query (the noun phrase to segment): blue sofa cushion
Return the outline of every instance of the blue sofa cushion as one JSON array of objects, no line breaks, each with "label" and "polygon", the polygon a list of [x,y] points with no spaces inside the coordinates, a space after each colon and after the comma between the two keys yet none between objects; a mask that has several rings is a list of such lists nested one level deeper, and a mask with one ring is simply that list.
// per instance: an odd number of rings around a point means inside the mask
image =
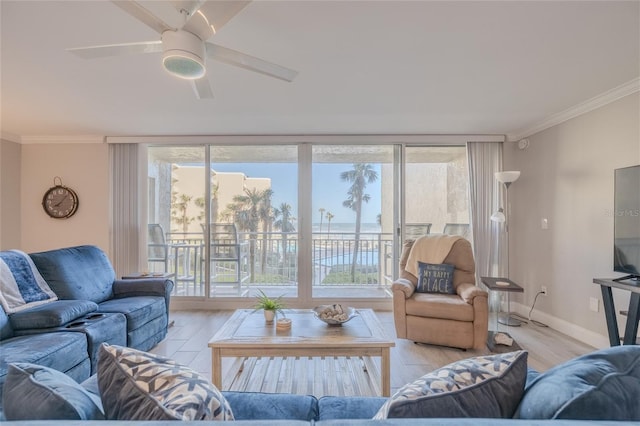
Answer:
[{"label": "blue sofa cushion", "polygon": [[106,418],[112,420],[233,420],[233,414],[226,399],[211,382],[195,371],[170,359],[129,348],[102,344],[98,364],[98,383]]},{"label": "blue sofa cushion", "polygon": [[277,419],[286,420],[301,420],[310,421],[318,418],[318,401],[314,396],[308,395],[299,395],[279,393],[242,392],[224,391],[222,393],[231,407],[235,420],[273,420]]},{"label": "blue sofa cushion", "polygon": [[373,419],[446,417],[511,418],[516,410],[524,390],[527,372],[527,351],[517,351],[508,353],[475,357],[462,360],[440,368],[401,388],[386,402]]},{"label": "blue sofa cushion", "polygon": [[43,277],[60,299],[88,300],[99,303],[113,297],[112,286],[115,280],[115,272],[106,254],[99,248],[95,246],[85,245],[29,254]]},{"label": "blue sofa cushion", "polygon": [[164,297],[154,296],[139,296],[137,297],[130,297],[119,299],[112,299],[99,304],[98,311],[108,313],[123,313],[127,319],[127,329],[128,331],[137,329],[154,319],[166,315],[165,301]]},{"label": "blue sofa cushion", "polygon": [[371,419],[388,399],[381,397],[358,397],[336,396],[325,396],[320,398],[318,402],[319,414],[319,420],[344,419]]},{"label": "blue sofa cushion", "polygon": [[12,314],[9,318],[14,331],[23,330],[49,328],[62,326],[93,311],[97,310],[98,306],[96,303],[84,300],[59,300],[54,302]]},{"label": "blue sofa cushion", "polygon": [[515,417],[525,419],[636,420],[640,420],[640,346],[630,345],[628,346],[617,346],[593,352],[579,357],[557,366],[539,375],[532,381],[523,397]]},{"label": "blue sofa cushion", "polygon": [[63,373],[50,368],[28,363],[9,364],[5,385],[10,391],[3,393],[3,401],[4,413],[7,420],[47,420],[51,419],[72,420],[103,420],[104,416],[101,410],[101,402],[99,396],[90,393],[74,380]]},{"label": "blue sofa cushion", "polygon": [[65,372],[88,358],[87,340],[84,334],[71,332],[57,332],[14,337],[0,342],[2,353],[0,360],[0,376],[6,376],[8,364],[16,362],[24,362],[37,364],[53,368],[60,371]]}]

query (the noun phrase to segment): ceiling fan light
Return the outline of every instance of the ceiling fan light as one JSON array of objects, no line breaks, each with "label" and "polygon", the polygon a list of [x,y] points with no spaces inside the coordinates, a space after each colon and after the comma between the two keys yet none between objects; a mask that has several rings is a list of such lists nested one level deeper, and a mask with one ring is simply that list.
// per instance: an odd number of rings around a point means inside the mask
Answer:
[{"label": "ceiling fan light", "polygon": [[169,73],[180,78],[192,80],[202,78],[205,74],[205,66],[201,58],[189,52],[179,51],[166,51],[163,55],[163,66]]},{"label": "ceiling fan light", "polygon": [[177,31],[166,31],[162,34],[163,52],[163,66],[169,73],[180,78],[192,80],[202,78],[205,74],[205,49],[204,42],[194,34],[186,31],[179,30]]}]

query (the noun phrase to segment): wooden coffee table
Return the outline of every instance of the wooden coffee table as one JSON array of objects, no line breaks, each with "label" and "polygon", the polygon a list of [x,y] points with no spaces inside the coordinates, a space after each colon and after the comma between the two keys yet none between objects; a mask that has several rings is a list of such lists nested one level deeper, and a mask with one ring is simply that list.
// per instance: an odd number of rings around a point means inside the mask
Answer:
[{"label": "wooden coffee table", "polygon": [[[222,390],[222,357],[238,357],[238,362],[231,368],[243,371],[245,359],[266,359],[273,364],[283,365],[280,357],[285,357],[284,362],[299,359],[309,364],[298,371],[292,372],[292,363],[288,363],[284,373],[272,373],[271,382],[293,382],[296,378],[296,374],[307,373],[307,368],[316,369],[311,375],[317,379],[325,382],[333,375],[339,380],[352,379],[355,390],[360,388],[359,384],[372,380],[380,395],[390,396],[390,348],[396,345],[394,341],[387,338],[377,317],[371,309],[359,309],[357,316],[341,326],[330,326],[315,318],[312,310],[286,310],[286,316],[292,320],[292,328],[286,331],[277,331],[274,324],[266,324],[262,312],[249,309],[236,311],[208,343],[212,353],[212,383]],[[375,363],[371,361],[371,357],[380,357],[380,368],[379,373]],[[330,358],[331,362],[328,366],[321,363]],[[260,381],[264,380],[266,372],[263,372]],[[359,372],[353,365],[360,364]],[[347,365],[352,359],[355,364]],[[362,370],[367,375],[363,379]],[[272,362],[277,357],[279,362]]]}]

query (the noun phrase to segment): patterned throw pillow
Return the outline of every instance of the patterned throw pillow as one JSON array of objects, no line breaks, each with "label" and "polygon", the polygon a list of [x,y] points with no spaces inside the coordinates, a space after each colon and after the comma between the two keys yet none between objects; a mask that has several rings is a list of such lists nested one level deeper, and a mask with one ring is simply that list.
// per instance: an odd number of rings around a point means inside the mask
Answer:
[{"label": "patterned throw pillow", "polygon": [[103,344],[100,349],[98,365],[98,383],[106,418],[112,420],[234,420],[231,408],[222,394],[211,382],[193,370],[172,360],[130,348],[113,345]]},{"label": "patterned throw pillow", "polygon": [[418,282],[416,292],[425,293],[455,294],[455,290],[453,286],[453,277],[455,266],[448,264],[431,264],[418,261]]},{"label": "patterned throw pillow", "polygon": [[511,418],[516,410],[523,394],[527,370],[527,351],[517,351],[509,353],[471,358],[453,363],[436,370],[401,388],[381,407],[373,419],[398,418],[439,418],[466,417],[489,418]]}]

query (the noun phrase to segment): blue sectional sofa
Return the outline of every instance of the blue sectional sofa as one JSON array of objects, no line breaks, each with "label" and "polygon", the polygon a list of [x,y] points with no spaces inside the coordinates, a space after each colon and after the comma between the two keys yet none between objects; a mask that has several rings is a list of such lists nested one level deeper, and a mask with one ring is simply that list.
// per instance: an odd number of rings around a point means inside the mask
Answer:
[{"label": "blue sectional sofa", "polygon": [[[152,354],[141,355],[132,350],[101,345],[100,372],[79,385],[62,374],[37,366],[21,364],[11,366],[9,381],[14,392],[6,401],[8,407],[13,407],[11,419],[6,425],[122,425],[167,426],[171,424],[167,419],[177,414],[175,402],[187,395],[179,404],[202,415],[207,412],[222,418],[220,414],[230,409],[237,425],[363,425],[372,424],[407,425],[546,425],[569,426],[583,424],[623,426],[640,424],[640,346],[613,347],[579,357],[541,373],[530,370],[523,372],[521,361],[526,362],[526,355],[513,353],[514,361],[499,377],[480,379],[478,375],[467,388],[436,391],[426,396],[428,406],[436,410],[418,418],[414,415],[398,418],[405,410],[395,410],[395,414],[381,420],[373,420],[392,402],[402,405],[426,402],[403,394],[403,387],[392,398],[328,396],[318,399],[309,395],[276,394],[248,392],[217,392],[210,398],[189,398],[193,394],[198,394],[202,382],[192,381],[198,374],[187,370],[186,379],[187,387],[178,389],[172,381],[169,390],[156,387],[148,378],[155,375],[153,363],[169,365],[170,375],[181,369],[178,363]],[[502,405],[507,399],[513,399],[515,415],[493,419],[488,411],[486,415],[464,416],[470,410],[485,409],[487,395],[496,396],[494,403]],[[127,411],[133,418],[143,412],[143,419],[153,416],[156,420],[132,420],[122,421],[104,420],[108,413]],[[477,357],[451,364],[458,367],[471,365],[468,375],[476,376]],[[108,358],[119,351],[133,352],[135,358],[127,357],[114,364]],[[143,378],[145,386],[134,385],[127,369]],[[502,355],[484,357],[499,363],[505,361]],[[443,377],[441,372],[451,367],[446,366],[433,373],[432,377]],[[201,421],[196,424],[221,424],[229,421]],[[414,383],[407,387],[410,393],[421,388]],[[30,398],[39,403],[34,405],[21,404]],[[157,391],[165,392],[169,398],[163,401]],[[514,380],[519,381],[519,391],[513,392]],[[120,378],[114,382],[109,369]],[[115,383],[114,390],[109,390],[111,383]],[[52,419],[40,421],[25,419]]]},{"label": "blue sectional sofa", "polygon": [[29,254],[29,256],[46,282],[59,300],[24,309],[8,315],[0,305],[0,416],[2,412],[2,390],[9,364],[17,362],[30,363],[46,366],[62,372],[79,382],[86,380],[97,371],[98,350],[101,344],[126,345],[143,350],[149,350],[167,335],[169,300],[174,282],[164,279],[117,280],[113,269],[105,253],[96,246],[79,246]]}]

